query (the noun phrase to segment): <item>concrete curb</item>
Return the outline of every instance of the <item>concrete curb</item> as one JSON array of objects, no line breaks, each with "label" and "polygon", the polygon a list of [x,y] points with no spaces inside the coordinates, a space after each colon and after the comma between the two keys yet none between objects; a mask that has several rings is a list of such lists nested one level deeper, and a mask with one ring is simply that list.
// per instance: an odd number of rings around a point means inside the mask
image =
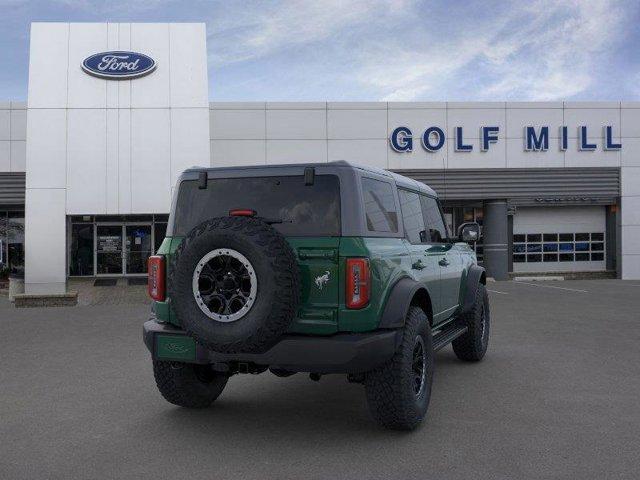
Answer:
[{"label": "concrete curb", "polygon": [[15,294],[15,307],[18,308],[45,307],[50,307],[73,306],[77,305],[78,292],[73,291],[62,294],[39,295],[27,294]]},{"label": "concrete curb", "polygon": [[514,281],[524,281],[522,282],[529,281],[527,282],[536,281],[563,281],[566,279],[562,276],[517,276],[519,277],[514,277]]}]

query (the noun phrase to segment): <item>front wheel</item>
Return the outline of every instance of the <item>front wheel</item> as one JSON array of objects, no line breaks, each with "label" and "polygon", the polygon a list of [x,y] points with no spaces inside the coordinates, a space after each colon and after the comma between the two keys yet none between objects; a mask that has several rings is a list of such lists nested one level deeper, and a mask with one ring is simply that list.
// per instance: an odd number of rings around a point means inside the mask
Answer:
[{"label": "front wheel", "polygon": [[434,366],[434,355],[430,325],[424,311],[417,307],[410,307],[406,320],[401,344],[390,361],[365,375],[365,387],[367,400],[371,414],[378,423],[387,428],[398,430],[412,430],[418,426],[426,414],[430,398]]},{"label": "front wheel", "polygon": [[468,329],[466,333],[456,339],[452,342],[453,350],[458,358],[465,361],[476,362],[482,359],[487,351],[490,331],[490,311],[488,294],[485,285],[479,284],[477,287],[474,303],[471,310],[463,314],[461,319],[463,323]]},{"label": "front wheel", "polygon": [[212,370],[210,366],[177,362],[153,361],[153,368],[155,380],[158,388],[163,397],[169,402],[175,405],[188,408],[206,408],[212,404],[222,392],[226,385],[229,376]]}]

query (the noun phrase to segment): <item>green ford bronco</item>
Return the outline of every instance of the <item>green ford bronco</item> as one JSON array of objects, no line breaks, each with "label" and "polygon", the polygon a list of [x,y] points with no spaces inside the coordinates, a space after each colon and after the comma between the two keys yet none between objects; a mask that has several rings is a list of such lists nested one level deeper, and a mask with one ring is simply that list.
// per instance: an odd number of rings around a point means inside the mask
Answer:
[{"label": "green ford bronco", "polygon": [[151,353],[156,384],[166,400],[181,407],[208,407],[221,393],[231,375],[242,373],[258,374],[268,370],[281,377],[307,371],[314,380],[331,373],[346,374],[349,381],[363,384],[371,414],[383,426],[398,429],[415,429],[427,412],[434,370],[434,352],[453,342],[454,353],[463,361],[481,361],[488,347],[490,319],[485,273],[468,244],[479,237],[479,225],[471,223],[461,225],[455,238],[448,233],[435,192],[421,183],[387,171],[340,162],[316,164],[194,169],[184,171],[176,187],[166,237],[157,254],[149,259],[149,293],[152,298],[154,318],[143,324],[144,341]]}]

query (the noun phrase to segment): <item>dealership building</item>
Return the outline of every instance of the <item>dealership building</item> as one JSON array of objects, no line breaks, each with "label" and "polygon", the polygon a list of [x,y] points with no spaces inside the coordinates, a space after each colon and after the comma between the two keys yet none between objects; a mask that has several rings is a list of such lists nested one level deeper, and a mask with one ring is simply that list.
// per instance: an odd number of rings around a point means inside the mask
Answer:
[{"label": "dealership building", "polygon": [[584,273],[640,280],[640,102],[210,102],[205,24],[95,23],[35,23],[31,25],[28,100],[0,102],[0,236],[2,265],[14,272],[24,271],[27,294],[64,293],[69,277],[145,276],[146,258],[157,250],[165,233],[173,188],[181,172],[188,167],[346,161],[395,171],[431,185],[442,199],[445,218],[452,231],[464,221],[478,221],[483,227],[482,241],[475,246],[479,259],[495,279],[507,279],[509,274]]}]

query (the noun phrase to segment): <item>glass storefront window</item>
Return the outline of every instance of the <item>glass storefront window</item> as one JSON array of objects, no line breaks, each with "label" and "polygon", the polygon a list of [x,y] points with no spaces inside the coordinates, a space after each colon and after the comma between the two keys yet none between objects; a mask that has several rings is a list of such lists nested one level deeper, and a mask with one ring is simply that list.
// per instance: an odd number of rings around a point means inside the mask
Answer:
[{"label": "glass storefront window", "polygon": [[72,216],[71,219],[72,223],[86,223],[93,222],[93,216],[87,215],[84,215],[80,216]]},{"label": "glass storefront window", "polygon": [[93,255],[94,243],[94,227],[92,223],[90,224],[73,224],[72,229],[70,255],[70,275],[79,276],[94,275]]},{"label": "glass storefront window", "polygon": [[0,211],[0,279],[3,279],[7,277],[9,273],[8,261],[7,242],[7,216],[6,212]]},{"label": "glass storefront window", "polygon": [[126,245],[126,273],[133,274],[143,274],[147,272],[147,259],[152,254],[151,233],[151,225],[136,225],[134,226],[126,226],[126,235],[125,239]]},{"label": "glass storefront window", "polygon": [[121,275],[123,273],[122,258],[122,226],[118,225],[97,225],[97,246],[96,248],[97,274]]},{"label": "glass storefront window", "polygon": [[8,212],[8,216],[6,225],[7,261],[8,266],[11,273],[24,273],[24,212]]},{"label": "glass storefront window", "polygon": [[158,250],[166,234],[168,215],[161,215],[83,216],[71,216],[68,254],[68,276],[96,276],[145,275],[147,270],[147,258]]},{"label": "glass storefront window", "polygon": [[166,235],[167,223],[155,223],[154,228],[154,241],[155,243],[154,248],[154,252],[158,251]]},{"label": "glass storefront window", "polygon": [[[534,233],[518,233],[513,235],[513,263],[530,262],[571,262],[604,261],[604,253],[605,245],[603,232],[596,232],[592,233],[546,233],[542,234]],[[537,252],[545,252],[541,257]],[[522,255],[526,251],[528,255]]]}]

